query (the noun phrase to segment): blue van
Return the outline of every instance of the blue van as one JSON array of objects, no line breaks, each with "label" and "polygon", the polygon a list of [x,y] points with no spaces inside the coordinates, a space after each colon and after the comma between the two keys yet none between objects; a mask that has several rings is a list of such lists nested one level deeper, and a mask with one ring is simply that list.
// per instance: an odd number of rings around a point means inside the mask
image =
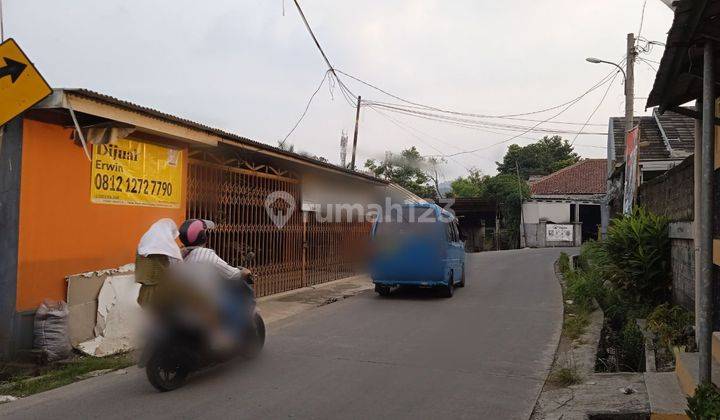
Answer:
[{"label": "blue van", "polygon": [[421,203],[402,206],[379,217],[373,226],[371,234],[373,253],[370,263],[370,271],[376,292],[383,296],[389,295],[393,287],[406,285],[439,288],[444,297],[452,297],[455,287],[463,287],[465,283],[465,257],[464,244],[460,238],[456,219],[454,215],[435,204]]}]

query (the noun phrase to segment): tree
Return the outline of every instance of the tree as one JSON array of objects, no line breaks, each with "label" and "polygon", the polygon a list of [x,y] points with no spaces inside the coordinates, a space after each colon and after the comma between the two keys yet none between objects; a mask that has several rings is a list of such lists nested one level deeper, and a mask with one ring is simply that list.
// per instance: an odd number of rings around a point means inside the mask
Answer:
[{"label": "tree", "polygon": [[278,148],[282,150],[294,153],[323,162],[328,163],[328,159],[324,157],[320,156],[304,151],[296,151],[294,144],[288,143],[286,139],[278,142]]},{"label": "tree", "polygon": [[456,197],[482,197],[484,193],[484,182],[491,177],[482,174],[482,172],[476,169],[471,169],[467,177],[459,177],[451,183],[451,196]]},{"label": "tree", "polygon": [[496,162],[497,167],[499,174],[516,174],[516,164],[519,168],[521,177],[526,180],[532,175],[547,175],[565,167],[569,166],[579,161],[580,157],[572,150],[574,150],[567,140],[563,140],[560,136],[544,137],[537,142],[526,146],[520,146],[516,144],[510,145],[504,157],[502,162]]},{"label": "tree", "polygon": [[475,197],[496,203],[502,220],[502,224],[507,235],[510,244],[519,244],[519,228],[521,221],[521,206],[524,200],[530,197],[530,189],[526,181],[515,174],[500,174],[491,177],[483,174],[477,170],[471,170],[468,176],[458,178],[452,182],[452,197]]},{"label": "tree", "polygon": [[489,177],[484,184],[484,191],[483,198],[496,202],[510,243],[519,244],[519,229],[521,222],[521,207],[524,200],[530,197],[530,189],[526,181],[518,177],[514,174],[499,174],[493,177]]},{"label": "tree", "polygon": [[431,185],[432,177],[426,172],[429,164],[436,167],[439,161],[431,162],[421,156],[418,150],[414,146],[409,149],[403,150],[400,155],[397,155],[387,152],[384,161],[377,161],[370,159],[366,161],[364,166],[375,174],[375,176],[391,181],[424,198],[433,198],[437,196],[436,187]]}]

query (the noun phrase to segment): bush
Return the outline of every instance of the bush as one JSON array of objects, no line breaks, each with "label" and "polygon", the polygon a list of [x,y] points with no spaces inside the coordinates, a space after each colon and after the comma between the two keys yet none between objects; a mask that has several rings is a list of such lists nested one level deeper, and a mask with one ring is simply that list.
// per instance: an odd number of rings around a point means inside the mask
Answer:
[{"label": "bush", "polygon": [[668,222],[666,218],[656,215],[641,208],[635,208],[631,214],[614,219],[608,231],[607,238],[600,249],[592,249],[604,264],[602,270],[617,290],[624,294],[625,298],[636,303],[659,304],[668,300],[671,283],[669,273],[670,241],[667,234]]},{"label": "bush", "polygon": [[647,327],[649,331],[656,335],[660,344],[665,347],[687,345],[692,335],[692,331],[694,324],[694,315],[690,312],[679,306],[673,306],[668,303],[657,306],[647,318]]},{"label": "bush", "polygon": [[570,259],[569,255],[564,252],[562,252],[558,260],[558,267],[561,273],[564,274],[568,273],[570,270]]},{"label": "bush", "polygon": [[693,396],[687,398],[688,408],[685,413],[693,420],[701,420],[716,419],[720,418],[720,393],[716,387],[712,384],[702,384],[697,387]]},{"label": "bush", "polygon": [[637,372],[644,371],[644,337],[640,329],[637,325],[634,319],[630,319],[626,323],[619,333],[619,349],[621,353],[620,358],[626,369]]},{"label": "bush", "polygon": [[593,299],[600,301],[603,293],[602,280],[596,271],[577,271],[566,275],[567,293],[568,297],[573,300],[574,304],[588,311],[592,311],[595,307]]}]

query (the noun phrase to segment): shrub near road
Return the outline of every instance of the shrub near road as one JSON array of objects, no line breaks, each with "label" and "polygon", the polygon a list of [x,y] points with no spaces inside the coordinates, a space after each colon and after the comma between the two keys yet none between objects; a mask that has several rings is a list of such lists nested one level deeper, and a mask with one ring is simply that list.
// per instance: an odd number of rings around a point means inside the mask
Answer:
[{"label": "shrub near road", "polygon": [[[568,297],[579,307],[590,307],[594,299],[602,307],[606,318],[603,339],[598,356],[598,369],[605,371],[643,371],[643,342],[642,333],[635,323],[635,319],[647,317],[657,306],[667,304],[661,308],[667,308],[670,295],[671,279],[669,267],[670,253],[670,242],[667,235],[668,220],[637,207],[630,215],[619,217],[613,220],[606,239],[600,242],[590,242],[583,245],[577,270],[566,272]],[[665,336],[676,336],[686,334],[686,322],[684,318],[677,322],[664,323],[655,327],[662,329]],[[658,322],[664,319],[658,314]],[[655,311],[659,314],[666,311]]]}]

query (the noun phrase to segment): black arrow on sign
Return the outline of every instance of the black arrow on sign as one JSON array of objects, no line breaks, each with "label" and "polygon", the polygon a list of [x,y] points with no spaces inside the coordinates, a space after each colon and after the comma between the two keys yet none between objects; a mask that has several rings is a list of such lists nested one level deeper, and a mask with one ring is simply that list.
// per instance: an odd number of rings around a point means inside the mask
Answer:
[{"label": "black arrow on sign", "polygon": [[4,67],[0,67],[0,79],[6,76],[10,76],[13,83],[16,81],[27,66],[26,64],[4,57],[5,65]]}]

